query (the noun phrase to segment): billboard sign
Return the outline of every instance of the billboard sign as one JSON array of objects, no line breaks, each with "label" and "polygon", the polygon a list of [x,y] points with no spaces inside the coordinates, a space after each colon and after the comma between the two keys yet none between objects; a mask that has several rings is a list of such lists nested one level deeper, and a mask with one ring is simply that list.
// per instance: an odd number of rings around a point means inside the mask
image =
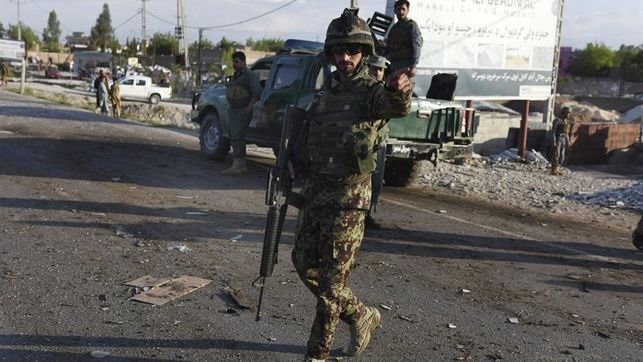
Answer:
[{"label": "billboard sign", "polygon": [[[554,66],[559,36],[558,22],[563,0],[416,0],[411,3],[410,17],[417,22],[421,30],[424,42],[415,80],[416,84],[415,92],[419,95],[425,95],[433,75],[440,73],[454,73],[458,75],[455,99],[518,99],[545,100],[552,92],[554,79]],[[387,11],[391,13],[393,0],[387,2]]]},{"label": "billboard sign", "polygon": [[6,39],[0,39],[0,59],[15,60],[21,60],[25,58],[25,44],[23,41],[19,41]]}]

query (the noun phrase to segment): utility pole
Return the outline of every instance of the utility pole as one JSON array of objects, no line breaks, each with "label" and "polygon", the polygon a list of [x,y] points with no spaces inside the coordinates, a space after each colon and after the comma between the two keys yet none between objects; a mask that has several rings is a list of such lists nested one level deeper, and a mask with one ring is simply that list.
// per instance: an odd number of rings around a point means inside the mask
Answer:
[{"label": "utility pole", "polygon": [[357,0],[351,0],[350,3],[350,8],[354,9],[358,8]]},{"label": "utility pole", "polygon": [[198,66],[197,72],[198,78],[196,83],[199,89],[200,87],[201,89],[202,81],[202,44],[203,28],[199,28],[198,31],[198,63],[197,68]]},{"label": "utility pole", "polygon": [[[28,50],[26,47],[26,43],[25,45],[25,58],[22,59],[21,73],[21,77],[20,94],[24,94],[26,77],[26,59]],[[18,34],[18,41],[22,41],[21,32],[21,26],[22,28],[20,17],[20,4],[21,0],[16,0],[17,8],[17,12]]]},{"label": "utility pole", "polygon": [[142,9],[141,13],[142,17],[141,21],[142,29],[141,27],[142,34],[141,32],[142,53],[144,57],[146,54],[147,43],[146,22],[146,2],[150,0],[141,0],[142,4]]},{"label": "utility pole", "polygon": [[177,30],[180,29],[179,31],[181,36],[179,38],[179,48],[183,49],[184,55],[185,78],[184,81],[184,92],[187,96],[188,91],[188,87],[190,76],[190,72],[188,52],[188,45],[186,29],[185,20],[184,5],[183,0],[177,0]]}]

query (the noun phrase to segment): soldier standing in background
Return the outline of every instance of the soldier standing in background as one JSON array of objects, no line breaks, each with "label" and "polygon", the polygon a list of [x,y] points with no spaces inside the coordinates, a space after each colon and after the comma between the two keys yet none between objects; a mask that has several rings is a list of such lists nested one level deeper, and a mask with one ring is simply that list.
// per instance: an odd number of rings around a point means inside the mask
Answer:
[{"label": "soldier standing in background", "polygon": [[416,73],[416,67],[419,62],[423,40],[420,29],[417,23],[408,17],[410,4],[408,0],[397,0],[394,4],[394,11],[398,20],[390,29],[387,36],[384,55],[392,62],[388,72],[393,73],[400,69],[409,68],[409,77],[414,77]]},{"label": "soldier standing in background", "polygon": [[350,355],[361,354],[370,340],[370,335],[380,323],[380,314],[376,308],[365,306],[347,285],[347,279],[354,265],[364,232],[364,220],[370,206],[371,188],[371,174],[376,168],[375,148],[378,124],[383,120],[405,115],[410,109],[410,82],[403,72],[394,73],[387,82],[379,82],[369,75],[366,58],[375,51],[369,27],[354,10],[346,9],[340,18],[334,19],[328,26],[323,54],[338,68],[326,80],[309,107],[306,132],[303,138],[303,154],[306,161],[304,186],[302,190],[305,202],[299,213],[292,256],[293,265],[303,282],[317,298],[316,314],[307,345],[306,359],[310,361],[324,361],[329,355],[339,319],[350,325],[350,340],[346,353]]},{"label": "soldier standing in background", "polygon": [[[386,155],[386,141],[388,137],[388,119],[381,122],[378,133],[377,144],[377,169],[372,175],[372,188],[371,205],[365,221],[366,228],[375,229],[380,229],[380,224],[376,222],[372,215],[373,210],[376,210],[378,201],[383,185],[384,172]],[[385,72],[390,63],[384,56],[371,55],[368,60],[369,68],[369,74],[379,81],[383,81]]]},{"label": "soldier standing in background", "polygon": [[8,79],[9,69],[6,63],[2,60],[0,60],[0,86],[9,84],[8,83]]},{"label": "soldier standing in background", "polygon": [[113,78],[113,83],[110,90],[110,99],[112,106],[113,116],[120,119],[121,111],[121,102],[120,89],[117,76]]},{"label": "soldier standing in background", "polygon": [[560,168],[564,162],[567,148],[571,131],[572,122],[570,118],[570,107],[565,106],[560,109],[560,116],[553,121],[552,130],[552,145],[553,149],[551,163],[551,175],[562,175],[562,172]]},{"label": "soldier standing in background", "polygon": [[226,97],[228,104],[227,114],[230,133],[230,137],[233,153],[233,163],[231,167],[222,171],[222,175],[227,176],[238,176],[247,172],[246,161],[245,163],[246,151],[245,134],[252,115],[252,109],[255,102],[259,100],[261,93],[261,87],[257,75],[246,67],[246,55],[239,51],[232,54],[233,67],[235,72],[231,81],[227,88]]}]

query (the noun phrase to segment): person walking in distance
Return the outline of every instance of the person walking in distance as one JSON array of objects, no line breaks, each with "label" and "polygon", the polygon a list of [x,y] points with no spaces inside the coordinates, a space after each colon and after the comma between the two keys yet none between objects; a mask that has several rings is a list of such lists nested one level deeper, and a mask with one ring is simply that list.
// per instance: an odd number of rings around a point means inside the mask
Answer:
[{"label": "person walking in distance", "polygon": [[397,0],[394,4],[394,10],[397,21],[391,28],[388,33],[384,53],[387,59],[391,61],[389,72],[394,72],[400,69],[409,68],[409,77],[414,77],[416,73],[416,68],[419,62],[423,41],[420,29],[417,23],[413,20],[409,18],[409,11],[410,3],[406,0]]},{"label": "person walking in distance", "polygon": [[560,111],[560,116],[553,121],[552,130],[552,146],[553,148],[551,164],[551,175],[562,175],[561,168],[565,160],[566,150],[571,134],[572,122],[570,118],[571,111],[569,107],[563,106]]},{"label": "person walking in distance", "polygon": [[112,106],[113,116],[120,119],[121,113],[121,103],[120,88],[117,77],[114,77],[112,85],[110,91],[110,99]]},{"label": "person walking in distance", "polygon": [[222,175],[229,176],[238,176],[247,172],[246,161],[246,150],[245,135],[247,128],[252,116],[252,109],[255,102],[259,100],[261,92],[261,87],[257,75],[246,67],[246,55],[239,51],[232,54],[233,67],[235,72],[231,81],[227,88],[226,97],[228,104],[227,112],[230,132],[230,137],[233,153],[233,163],[231,167],[222,171]]},{"label": "person walking in distance", "polygon": [[395,73],[384,83],[368,75],[367,57],[375,51],[368,23],[358,17],[356,9],[346,9],[339,18],[332,20],[327,30],[323,54],[337,69],[326,78],[321,89],[314,97],[308,109],[302,148],[304,163],[304,185],[302,191],[305,202],[299,212],[292,255],[292,262],[300,278],[317,299],[315,317],[307,344],[306,361],[323,361],[328,358],[339,321],[347,323],[350,328],[350,340],[346,351],[347,355],[357,355],[363,352],[370,340],[371,334],[380,324],[380,313],[376,308],[366,306],[347,285],[347,279],[355,263],[364,232],[364,220],[370,206],[371,190],[371,174],[376,168],[375,146],[378,126],[382,120],[404,116],[410,109],[410,82],[403,72]]},{"label": "person walking in distance", "polygon": [[8,81],[9,69],[7,65],[4,61],[0,59],[0,86],[4,85],[8,85]]},{"label": "person walking in distance", "polygon": [[[388,137],[388,121],[383,120],[379,126],[378,135],[376,146],[377,150],[377,166],[376,170],[372,175],[372,191],[370,208],[365,221],[365,225],[367,229],[379,229],[381,226],[372,216],[373,211],[377,209],[378,199],[382,190],[386,155],[386,141]],[[382,56],[373,55],[368,58],[369,74],[379,81],[383,81],[386,70],[390,63],[386,58]]]}]

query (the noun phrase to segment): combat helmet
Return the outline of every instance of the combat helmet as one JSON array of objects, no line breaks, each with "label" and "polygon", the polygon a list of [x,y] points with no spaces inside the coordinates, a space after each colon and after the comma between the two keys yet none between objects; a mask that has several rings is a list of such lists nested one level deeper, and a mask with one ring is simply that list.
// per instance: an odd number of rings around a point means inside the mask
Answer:
[{"label": "combat helmet", "polygon": [[324,54],[328,57],[332,56],[331,49],[332,45],[347,44],[359,44],[363,46],[366,57],[374,53],[374,45],[372,35],[369,27],[366,21],[357,15],[359,9],[350,9],[346,8],[343,12],[341,16],[332,20],[327,30],[324,46]]}]

